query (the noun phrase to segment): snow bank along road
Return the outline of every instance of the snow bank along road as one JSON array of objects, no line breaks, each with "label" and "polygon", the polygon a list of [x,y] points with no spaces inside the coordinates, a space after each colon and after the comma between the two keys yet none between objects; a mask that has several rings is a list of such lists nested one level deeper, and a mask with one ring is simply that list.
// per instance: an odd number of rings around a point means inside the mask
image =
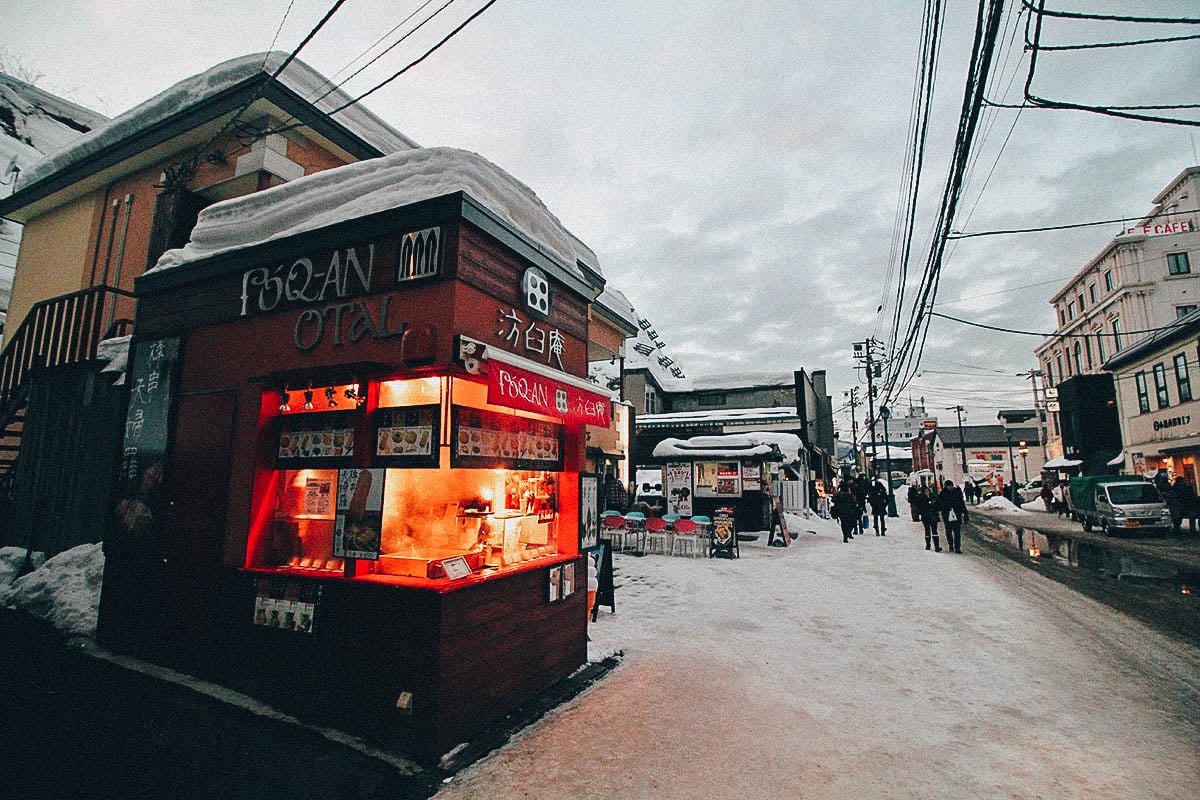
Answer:
[{"label": "snow bank along road", "polygon": [[616,615],[604,608],[592,630],[592,659],[621,648],[625,660],[607,677],[444,785],[437,798],[904,798],[1200,798],[1200,652],[966,541],[963,555],[927,552],[919,529],[903,507],[884,538],[869,534],[845,545],[830,520],[804,520],[798,539],[787,549],[745,544],[740,561],[617,555]]}]

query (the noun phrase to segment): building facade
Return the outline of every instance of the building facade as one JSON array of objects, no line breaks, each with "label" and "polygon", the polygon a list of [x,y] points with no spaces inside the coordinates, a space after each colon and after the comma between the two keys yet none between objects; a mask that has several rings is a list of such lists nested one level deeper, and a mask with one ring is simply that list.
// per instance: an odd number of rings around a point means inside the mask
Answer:
[{"label": "building facade", "polygon": [[[1057,322],[1056,333],[1034,350],[1045,386],[1051,388],[1076,375],[1097,373],[1108,358],[1200,306],[1200,231],[1196,219],[1200,204],[1200,167],[1187,167],[1153,201],[1155,208],[1135,225],[1128,225],[1051,298]],[[1052,458],[1064,456],[1061,415],[1051,409],[1047,421],[1047,453]],[[1050,410],[1057,398],[1049,397]]]}]

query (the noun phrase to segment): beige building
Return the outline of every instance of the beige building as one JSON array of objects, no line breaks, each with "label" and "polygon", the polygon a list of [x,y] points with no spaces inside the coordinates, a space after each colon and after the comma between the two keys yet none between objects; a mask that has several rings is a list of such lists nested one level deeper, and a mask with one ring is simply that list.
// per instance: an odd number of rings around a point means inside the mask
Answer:
[{"label": "beige building", "polygon": [[[1200,307],[1200,229],[1197,224],[1197,212],[1200,208],[1200,167],[1188,167],[1153,200],[1154,208],[1149,214],[1117,235],[1052,297],[1058,329],[1035,350],[1045,387],[1051,388],[1075,375],[1100,373],[1103,364],[1116,353]],[[1051,396],[1047,421],[1047,454],[1050,459],[1063,456],[1061,423]]]}]

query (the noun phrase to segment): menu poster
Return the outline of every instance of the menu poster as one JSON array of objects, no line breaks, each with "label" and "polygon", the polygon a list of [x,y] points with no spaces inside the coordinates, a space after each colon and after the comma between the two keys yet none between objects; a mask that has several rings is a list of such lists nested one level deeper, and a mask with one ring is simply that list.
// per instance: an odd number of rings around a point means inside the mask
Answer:
[{"label": "menu poster", "polygon": [[330,467],[351,465],[355,449],[355,431],[356,413],[352,411],[299,414],[283,417],[280,422],[280,430],[277,454],[277,467],[282,468],[302,468],[310,466]]},{"label": "menu poster", "polygon": [[253,615],[253,624],[257,626],[312,634],[321,589],[315,584],[262,578],[256,581]]},{"label": "menu poster", "polygon": [[599,541],[599,475],[580,475],[579,550],[582,552],[596,547]]},{"label": "menu poster", "polygon": [[106,544],[118,543],[140,546],[157,537],[165,520],[166,502],[163,488],[165,460],[170,431],[170,418],[176,387],[176,376],[180,353],[180,339],[170,338],[136,342],[126,380],[129,392],[116,511],[116,535],[108,538]]},{"label": "menu poster", "polygon": [[333,507],[333,480],[324,478],[311,477],[306,480],[303,504],[303,514],[308,517],[330,519],[334,518]]},{"label": "menu poster", "polygon": [[668,513],[678,514],[682,516],[692,516],[692,465],[688,463],[667,463],[664,469],[666,485],[665,490],[667,498]]},{"label": "menu poster", "polygon": [[548,579],[548,599],[551,604],[563,599],[562,588],[563,570],[561,565],[549,568]]},{"label": "menu poster", "polygon": [[763,491],[762,476],[762,468],[761,464],[749,464],[743,463],[741,467],[742,487],[743,491]]},{"label": "menu poster", "polygon": [[562,447],[563,425],[540,421],[468,407],[454,406],[452,416],[451,466],[458,468],[501,468],[561,472],[563,462]]},{"label": "menu poster", "polygon": [[338,471],[337,512],[335,519],[333,555],[339,558],[379,560],[382,523],[383,486],[386,469],[342,469]]},{"label": "menu poster", "polygon": [[440,407],[436,405],[381,409],[376,415],[376,437],[375,462],[392,467],[411,467],[434,468],[438,467],[440,437],[439,432]]}]

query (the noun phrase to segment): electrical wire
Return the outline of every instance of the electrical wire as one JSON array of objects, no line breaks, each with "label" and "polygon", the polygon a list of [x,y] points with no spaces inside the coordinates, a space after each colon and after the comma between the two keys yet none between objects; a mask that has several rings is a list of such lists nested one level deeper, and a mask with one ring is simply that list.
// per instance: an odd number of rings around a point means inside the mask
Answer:
[{"label": "electrical wire", "polygon": [[1183,211],[1161,212],[1131,217],[1115,218],[1090,222],[1065,224],[1014,229],[1005,229],[964,233],[965,232],[953,231],[947,236],[951,239],[965,239],[986,236],[1042,232],[1064,230],[1131,222],[1138,222],[1160,217],[1175,216],[1190,216],[1196,214],[1195,210]]}]

